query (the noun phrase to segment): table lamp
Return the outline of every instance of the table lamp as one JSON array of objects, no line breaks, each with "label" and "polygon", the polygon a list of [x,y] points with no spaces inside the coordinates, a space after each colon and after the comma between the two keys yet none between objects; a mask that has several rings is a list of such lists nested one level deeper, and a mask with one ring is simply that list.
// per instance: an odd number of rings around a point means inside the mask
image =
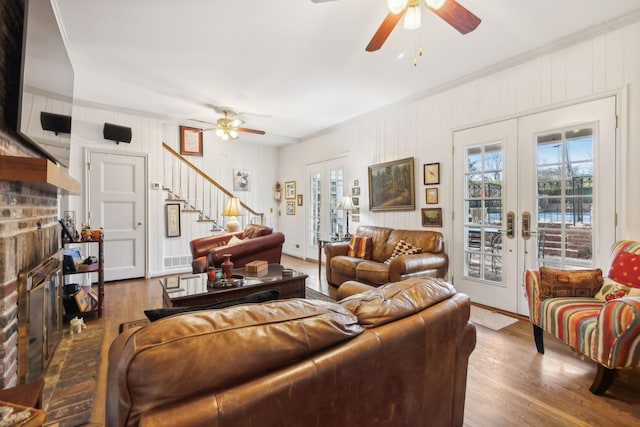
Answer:
[{"label": "table lamp", "polygon": [[350,238],[349,227],[349,211],[354,209],[353,201],[352,200],[351,196],[345,195],[338,206],[337,209],[346,211],[346,231],[345,238]]},{"label": "table lamp", "polygon": [[240,200],[236,197],[230,197],[222,213],[222,216],[228,217],[226,224],[226,228],[227,232],[236,232],[240,229],[240,224],[235,216],[241,215],[242,209]]}]

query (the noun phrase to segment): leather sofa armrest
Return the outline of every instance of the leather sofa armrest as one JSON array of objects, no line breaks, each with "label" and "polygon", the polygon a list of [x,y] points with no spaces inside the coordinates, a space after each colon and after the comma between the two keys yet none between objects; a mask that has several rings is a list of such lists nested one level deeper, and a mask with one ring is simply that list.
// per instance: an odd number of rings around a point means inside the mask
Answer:
[{"label": "leather sofa armrest", "polygon": [[410,274],[426,270],[431,270],[441,268],[446,268],[448,265],[448,256],[445,252],[439,253],[431,253],[425,252],[423,253],[410,255],[406,255],[394,258],[389,265],[389,269],[391,273],[395,273],[399,276]]},{"label": "leather sofa armrest", "polygon": [[206,256],[202,256],[193,260],[191,266],[192,264],[192,270],[193,274],[197,274],[206,272],[208,267],[207,261],[207,257]]},{"label": "leather sofa armrest", "polygon": [[224,260],[223,254],[232,254],[231,258],[232,262],[236,258],[263,251],[270,248],[280,246],[285,242],[284,234],[280,232],[276,232],[274,233],[250,239],[234,245],[214,248],[210,250],[207,256],[207,265],[216,265]]},{"label": "leather sofa armrest", "polygon": [[340,241],[342,242],[331,242],[326,244],[324,249],[326,257],[327,263],[329,262],[332,257],[337,256],[343,255],[347,255],[348,250],[349,246],[349,242]]},{"label": "leather sofa armrest", "polygon": [[355,281],[347,281],[342,283],[338,289],[336,297],[336,300],[339,301],[343,299],[352,295],[367,291],[372,289],[376,289],[375,287],[370,285]]}]

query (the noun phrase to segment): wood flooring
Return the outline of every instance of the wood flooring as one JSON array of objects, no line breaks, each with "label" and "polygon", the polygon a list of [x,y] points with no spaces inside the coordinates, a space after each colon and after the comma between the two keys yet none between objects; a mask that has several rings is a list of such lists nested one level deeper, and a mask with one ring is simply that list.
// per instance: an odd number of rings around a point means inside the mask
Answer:
[{"label": "wood flooring", "polygon": [[[524,319],[498,332],[477,325],[477,345],[470,357],[464,425],[469,427],[534,426],[629,426],[640,425],[640,370],[627,370],[619,373],[609,391],[603,396],[595,396],[588,391],[596,371],[595,363],[583,358],[549,335],[545,334],[546,353],[542,356],[536,352],[530,323]],[[90,321],[104,323],[105,331],[96,397],[92,419],[94,423],[104,425],[107,358],[109,345],[117,334],[120,323],[144,318],[143,310],[162,307],[161,288],[158,278],[109,282],[105,286],[104,314],[101,319]],[[318,283],[318,264],[283,255],[282,265],[308,273],[307,286],[335,298],[335,289],[327,284],[323,273],[323,284]]]}]

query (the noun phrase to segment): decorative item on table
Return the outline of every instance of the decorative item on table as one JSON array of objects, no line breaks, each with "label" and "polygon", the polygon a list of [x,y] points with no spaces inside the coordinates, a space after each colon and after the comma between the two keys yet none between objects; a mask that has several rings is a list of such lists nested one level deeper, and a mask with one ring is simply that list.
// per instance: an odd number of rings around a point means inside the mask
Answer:
[{"label": "decorative item on table", "polygon": [[223,278],[218,281],[211,284],[211,287],[216,288],[221,288],[238,287],[243,285],[244,281],[244,276],[235,274],[234,274],[229,278]]},{"label": "decorative item on table", "polygon": [[354,205],[351,196],[347,195],[344,195],[340,203],[337,208],[339,210],[344,210],[346,213],[346,232],[344,236],[344,238],[350,238],[349,225],[349,211],[353,210],[354,209]]},{"label": "decorative item on table", "polygon": [[209,267],[207,272],[208,276],[208,282],[213,283],[218,282],[222,279],[223,275],[223,271],[222,268],[210,267]]},{"label": "decorative item on table", "polygon": [[232,254],[223,254],[224,260],[221,265],[224,277],[224,278],[229,279],[231,278],[234,265],[231,259]]},{"label": "decorative item on table", "polygon": [[227,219],[226,226],[227,232],[237,232],[240,228],[240,224],[235,216],[242,215],[242,208],[240,200],[236,197],[230,197],[222,213],[222,216],[230,217]]},{"label": "decorative item on table", "polygon": [[81,235],[81,240],[84,241],[91,241],[92,239],[92,232],[91,228],[89,224],[85,222],[81,223],[82,228],[80,233]]},{"label": "decorative item on table", "polygon": [[256,274],[268,270],[268,262],[263,260],[256,260],[250,262],[245,265],[245,270],[247,273],[251,273]]},{"label": "decorative item on table", "polygon": [[284,277],[288,277],[293,276],[293,270],[289,268],[283,268],[281,272],[282,276]]}]

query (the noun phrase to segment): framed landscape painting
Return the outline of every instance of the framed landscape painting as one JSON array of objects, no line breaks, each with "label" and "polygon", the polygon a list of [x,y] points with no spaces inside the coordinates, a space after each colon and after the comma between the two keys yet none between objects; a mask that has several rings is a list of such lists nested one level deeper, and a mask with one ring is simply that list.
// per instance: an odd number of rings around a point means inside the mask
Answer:
[{"label": "framed landscape painting", "polygon": [[415,210],[414,168],[414,157],[374,165],[368,167],[369,191],[369,210],[374,211]]}]

